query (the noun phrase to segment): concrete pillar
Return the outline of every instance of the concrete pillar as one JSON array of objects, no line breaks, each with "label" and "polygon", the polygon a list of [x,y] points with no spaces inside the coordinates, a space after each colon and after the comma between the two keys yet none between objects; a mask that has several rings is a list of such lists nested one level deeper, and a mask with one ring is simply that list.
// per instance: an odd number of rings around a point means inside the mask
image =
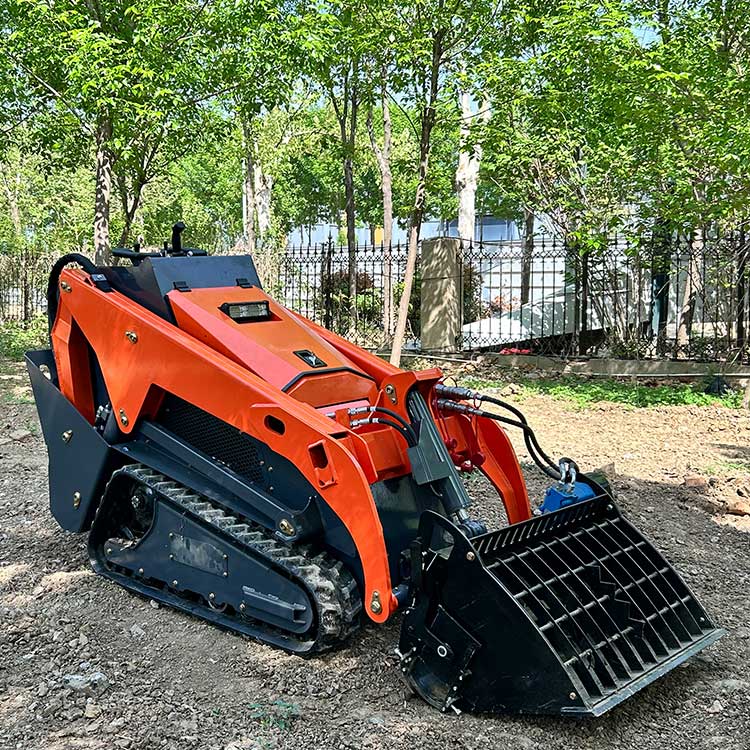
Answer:
[{"label": "concrete pillar", "polygon": [[437,351],[448,352],[455,351],[462,324],[460,245],[460,240],[456,238],[440,237],[423,241],[421,251],[421,347],[423,351]]}]

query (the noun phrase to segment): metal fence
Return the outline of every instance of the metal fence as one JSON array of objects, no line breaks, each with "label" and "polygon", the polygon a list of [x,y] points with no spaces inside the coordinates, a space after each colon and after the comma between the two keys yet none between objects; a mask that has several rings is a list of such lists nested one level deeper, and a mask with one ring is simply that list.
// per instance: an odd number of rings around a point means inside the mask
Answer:
[{"label": "metal fence", "polygon": [[[637,244],[624,237],[612,237],[597,251],[584,254],[551,235],[538,235],[532,245],[521,240],[464,244],[456,240],[459,259],[456,270],[462,316],[454,351],[484,349],[558,355],[606,355],[630,358],[684,358],[707,361],[748,361],[750,317],[750,253],[744,231],[723,235]],[[406,261],[406,246],[358,246],[352,257],[346,247],[329,242],[285,249],[282,253],[257,259],[267,289],[286,306],[366,347],[387,348],[394,327]],[[47,275],[55,256],[44,253],[0,255],[0,321],[28,321],[44,311]],[[407,349],[420,350],[422,308],[419,258],[408,316]],[[350,294],[351,272],[355,275],[356,296]]]},{"label": "metal fence", "polygon": [[[641,242],[613,235],[597,250],[583,253],[554,236],[541,234],[528,244],[521,240],[458,244],[459,261],[457,270],[462,318],[454,350],[463,351],[482,349],[571,356],[592,355],[632,358],[682,358],[706,361],[747,361],[750,356],[748,330],[750,326],[749,237],[740,231],[723,235]],[[347,248],[330,242],[286,249],[273,276],[280,300],[308,317],[367,346],[387,348],[394,325],[406,260],[406,246],[358,246],[351,262]],[[409,309],[407,347],[419,351],[421,327],[421,281],[419,258]],[[349,292],[350,266],[356,270],[356,307]]]},{"label": "metal fence", "polygon": [[0,255],[0,322],[9,322],[27,323],[46,310],[46,288],[51,265],[57,257],[48,253],[29,250]]}]

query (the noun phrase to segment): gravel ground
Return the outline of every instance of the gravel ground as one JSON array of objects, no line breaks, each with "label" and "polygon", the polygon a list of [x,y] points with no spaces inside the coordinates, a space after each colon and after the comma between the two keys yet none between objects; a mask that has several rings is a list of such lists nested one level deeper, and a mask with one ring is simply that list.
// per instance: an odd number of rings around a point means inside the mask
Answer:
[{"label": "gravel ground", "polygon": [[[608,405],[579,411],[544,396],[522,403],[548,453],[573,455],[584,468],[615,464],[614,486],[625,514],[649,536],[687,580],[714,618],[730,633],[717,644],[599,720],[444,716],[405,694],[393,665],[399,623],[362,629],[345,649],[308,661],[259,645],[132,595],[91,573],[86,559],[84,538],[60,531],[47,510],[46,453],[22,374],[6,367],[0,385],[0,748],[211,748],[233,750],[264,748],[579,748],[587,750],[630,748],[747,750],[750,746],[750,626],[747,607],[750,588],[750,540],[748,519],[724,514],[723,509],[750,488],[750,478],[737,469],[738,460],[750,461],[750,417],[727,409],[679,407],[634,410]],[[66,674],[94,675],[104,674],[89,696],[64,683]],[[478,504],[485,516],[493,518],[496,502],[477,486]],[[529,485],[538,496],[544,483],[534,479]]]}]

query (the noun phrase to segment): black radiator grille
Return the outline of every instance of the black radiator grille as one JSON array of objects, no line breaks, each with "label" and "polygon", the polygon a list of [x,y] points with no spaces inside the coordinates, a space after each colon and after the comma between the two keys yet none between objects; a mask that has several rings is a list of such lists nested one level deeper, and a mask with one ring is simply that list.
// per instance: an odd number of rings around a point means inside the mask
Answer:
[{"label": "black radiator grille", "polygon": [[172,395],[167,395],[163,402],[158,421],[162,426],[196,449],[219,461],[241,476],[255,483],[261,483],[264,477],[260,464],[257,446],[251,437],[210,414]]},{"label": "black radiator grille", "polygon": [[605,497],[548,515],[473,540],[487,567],[502,582],[535,623],[565,666],[573,671],[589,696],[598,701],[684,649],[713,628],[707,616],[678,575],[645,538],[610,506]]}]

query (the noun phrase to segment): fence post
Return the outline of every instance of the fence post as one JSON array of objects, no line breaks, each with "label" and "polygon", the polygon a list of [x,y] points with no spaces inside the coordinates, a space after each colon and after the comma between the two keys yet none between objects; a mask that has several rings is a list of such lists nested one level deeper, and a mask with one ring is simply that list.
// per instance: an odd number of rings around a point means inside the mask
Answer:
[{"label": "fence post", "polygon": [[[651,302],[652,312],[650,325],[651,335],[656,341],[656,353],[660,355],[664,354],[666,349],[666,339],[669,310],[670,280],[670,273],[672,262],[673,241],[672,230],[668,223],[662,219],[658,219],[653,233],[653,244],[651,262]],[[679,255],[675,263],[679,266]],[[677,283],[679,283],[679,268],[678,273]]]},{"label": "fence post", "polygon": [[[746,286],[747,264],[747,251],[744,225],[740,230],[739,237],[734,233],[733,238],[735,246],[739,238],[739,246],[736,252],[737,264],[737,282],[736,335],[736,343],[740,353],[740,360],[744,362],[745,358],[744,350],[746,345]],[[731,325],[728,327],[731,333]]]},{"label": "fence post", "polygon": [[28,323],[31,317],[30,306],[30,294],[28,268],[29,259],[28,248],[24,247],[22,253],[22,267],[22,282],[21,286],[22,296],[22,312],[24,325]]},{"label": "fence post", "polygon": [[333,240],[330,233],[323,254],[321,287],[323,292],[324,326],[327,330],[332,330],[332,303],[333,283],[332,268]]},{"label": "fence post", "polygon": [[585,355],[588,345],[588,317],[589,295],[589,255],[587,249],[580,257],[580,262],[579,266],[581,274],[580,287],[580,307],[578,331],[578,352],[579,356]]},{"label": "fence post", "polygon": [[421,261],[422,266],[421,293],[421,348],[425,351],[455,351],[457,339],[461,330],[460,245],[458,238],[440,237],[423,241]]}]

